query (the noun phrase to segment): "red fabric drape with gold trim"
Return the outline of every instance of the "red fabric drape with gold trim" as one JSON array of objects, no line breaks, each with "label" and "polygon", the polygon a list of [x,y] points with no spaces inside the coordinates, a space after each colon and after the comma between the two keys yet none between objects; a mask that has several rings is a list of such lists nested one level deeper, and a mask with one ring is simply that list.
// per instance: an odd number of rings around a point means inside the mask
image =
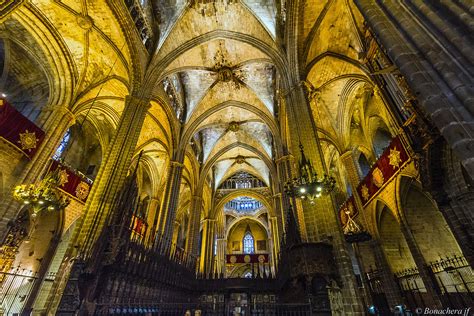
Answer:
[{"label": "red fabric drape with gold trim", "polygon": [[51,172],[59,169],[60,184],[59,188],[74,197],[83,202],[86,201],[89,194],[91,188],[91,184],[87,180],[81,176],[77,174],[72,170],[64,166],[56,160],[52,160],[49,170]]},{"label": "red fabric drape with gold trim", "polygon": [[268,254],[229,254],[231,255],[226,255],[226,262],[234,264],[235,263],[267,263],[269,258]]},{"label": "red fabric drape with gold trim", "polygon": [[0,98],[0,136],[23,152],[27,157],[32,158],[43,141],[45,136],[44,132],[32,122],[18,111],[4,99]]},{"label": "red fabric drape with gold trim", "polygon": [[371,200],[385,184],[389,182],[401,169],[409,160],[409,156],[398,136],[392,140],[390,144],[377,161],[366,176],[361,182],[357,188],[357,192],[359,195],[363,204],[365,205],[371,201]]}]

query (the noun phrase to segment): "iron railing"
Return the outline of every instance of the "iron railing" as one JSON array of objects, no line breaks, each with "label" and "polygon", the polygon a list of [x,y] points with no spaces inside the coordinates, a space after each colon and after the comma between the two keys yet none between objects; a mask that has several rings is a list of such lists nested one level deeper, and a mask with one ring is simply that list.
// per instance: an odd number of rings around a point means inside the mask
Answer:
[{"label": "iron railing", "polygon": [[149,315],[166,316],[195,315],[196,311],[200,311],[200,315],[207,316],[231,316],[235,315],[262,316],[308,316],[312,315],[311,304],[287,304],[275,303],[253,304],[238,306],[227,303],[162,303],[158,304],[138,304],[116,305],[111,304],[98,306],[94,315]]},{"label": "iron railing", "polygon": [[0,284],[0,315],[12,315],[21,313],[25,303],[38,279],[37,272],[19,266],[11,268],[8,272],[0,272],[0,278],[2,281]]},{"label": "iron railing", "polygon": [[[428,265],[428,271],[433,279],[436,280],[435,286],[443,305],[452,308],[462,308],[468,306],[474,306],[474,277],[472,269],[464,257],[454,256],[452,257],[442,258]],[[422,306],[426,306],[426,289],[417,267],[396,272],[395,275],[401,290],[407,300],[408,305],[413,308]]]}]

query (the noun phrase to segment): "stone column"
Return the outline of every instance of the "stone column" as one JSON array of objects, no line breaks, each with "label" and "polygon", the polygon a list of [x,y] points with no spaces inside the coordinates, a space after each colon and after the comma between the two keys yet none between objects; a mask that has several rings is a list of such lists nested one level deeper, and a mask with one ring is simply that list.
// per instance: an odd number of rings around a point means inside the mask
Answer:
[{"label": "stone column", "polygon": [[202,208],[202,197],[194,195],[193,194],[191,202],[191,210],[189,223],[186,242],[186,247],[185,249],[187,253],[192,255],[196,259],[198,254],[199,248],[198,250],[200,231],[200,219]]},{"label": "stone column", "polygon": [[147,218],[148,228],[146,239],[147,241],[147,245],[151,245],[153,242],[156,233],[158,218],[160,211],[160,200],[156,198],[151,198],[150,200],[148,209],[149,209]]},{"label": "stone column", "polygon": [[[348,151],[343,154],[339,156],[346,170],[352,190],[355,203],[355,207],[358,211],[360,215],[359,218],[359,224],[367,230],[369,229],[367,221],[365,219],[365,210],[361,200],[359,194],[357,194],[357,187],[360,182],[360,178],[355,161],[354,156],[352,151]],[[363,261],[360,255],[359,250],[355,243],[353,246],[355,256],[359,266],[361,270],[361,276],[364,288],[365,296],[371,301],[370,294],[368,288],[369,286]]]},{"label": "stone column", "polygon": [[[74,115],[67,107],[58,105],[45,107],[42,113],[44,123],[41,127],[45,132],[45,137],[39,149],[30,161],[23,167],[21,172],[15,179],[15,184],[8,192],[12,191],[14,186],[19,184],[32,183],[38,180],[41,175],[45,172],[48,165],[48,161],[55,152],[57,147],[62,139],[69,126],[73,124],[75,119]],[[14,219],[22,206],[13,198],[11,194],[5,194],[5,198],[0,201],[0,240],[3,240],[8,229],[7,225],[10,220]]]},{"label": "stone column", "polygon": [[[469,28],[472,32],[474,29],[470,23],[467,10],[464,10],[451,1],[445,0],[438,1],[438,3],[433,3],[416,0],[409,4],[416,7],[423,16],[425,20],[435,27],[436,31],[440,32],[444,36],[439,36],[437,40],[441,41],[444,47],[449,47],[451,43],[457,49],[452,49],[448,52],[454,55],[459,62],[463,62],[467,65],[467,60],[472,60],[472,50],[474,49],[471,42],[467,38],[467,31]],[[453,16],[458,20],[454,21]]]},{"label": "stone column", "polygon": [[280,240],[281,238],[284,234],[284,223],[285,217],[283,217],[283,214],[285,214],[283,207],[282,197],[282,193],[278,193],[273,196],[273,199],[275,215],[275,216],[270,217],[275,221],[275,227],[272,226],[272,232],[274,233],[275,243],[276,247],[279,252],[280,246]]},{"label": "stone column", "polygon": [[405,238],[418,270],[419,274],[422,279],[426,289],[428,295],[431,302],[427,304],[436,308],[442,308],[443,306],[438,292],[439,290],[439,286],[436,282],[432,276],[432,272],[428,270],[430,269],[424,259],[422,254],[410,229],[406,223],[402,219],[401,226],[401,230]]},{"label": "stone column", "polygon": [[132,96],[127,96],[124,109],[114,137],[108,149],[107,155],[102,163],[95,182],[85,206],[85,214],[79,224],[79,234],[72,244],[82,244],[82,248],[85,252],[90,254],[94,243],[101,231],[105,221],[116,201],[118,194],[124,185],[127,174],[130,168],[130,164],[147,111],[150,106],[149,99]]},{"label": "stone column", "polygon": [[442,204],[438,203],[439,210],[442,212],[447,222],[461,249],[464,256],[471,266],[474,266],[474,232],[472,228],[474,224],[474,216],[472,212],[474,208],[474,194],[471,192],[466,192],[451,196],[449,201]]},{"label": "stone column", "polygon": [[403,300],[400,292],[399,287],[395,280],[394,275],[389,266],[386,257],[379,240],[371,240],[371,246],[374,256],[377,270],[379,270],[382,281],[382,285],[386,296],[387,302],[390,308],[392,308],[397,305],[401,304],[405,300]]},{"label": "stone column", "polygon": [[180,223],[176,220],[174,220],[173,223],[172,237],[171,242],[173,252],[176,248],[178,243],[177,237],[178,238],[180,226]]},{"label": "stone column", "polygon": [[272,255],[272,272],[274,273],[276,268],[278,265],[278,257],[280,250],[279,237],[277,219],[275,216],[269,218],[269,224],[272,235],[269,237],[269,241],[272,240],[272,242],[268,244],[269,249]]},{"label": "stone column", "polygon": [[456,59],[446,53],[450,50],[441,45],[431,28],[421,27],[412,14],[408,14],[402,2],[385,1],[381,2],[369,0],[355,0],[356,4],[381,45],[406,79],[413,92],[419,101],[421,107],[436,126],[461,161],[470,176],[474,178],[474,145],[474,138],[470,132],[472,128],[468,125],[473,121],[474,105],[471,80],[463,74],[465,65],[453,65]]},{"label": "stone column", "polygon": [[[395,26],[408,37],[414,40],[409,42],[413,48],[422,54],[418,55],[430,63],[428,67],[425,63],[425,68],[429,67],[439,76],[438,80],[448,86],[441,88],[446,92],[451,91],[467,108],[473,114],[474,108],[468,108],[474,106],[473,90],[468,83],[472,82],[471,76],[465,69],[471,63],[463,57],[459,52],[464,50],[471,59],[473,46],[467,36],[459,36],[454,28],[450,27],[444,17],[437,16],[437,14],[428,7],[424,1],[415,0],[405,3],[379,3],[380,7]],[[440,30],[449,33],[449,41],[440,34]],[[423,24],[430,24],[430,29],[423,27]],[[462,50],[454,49],[456,46]]]},{"label": "stone column", "polygon": [[[325,196],[323,195],[312,205],[307,201],[303,203],[308,240],[314,242],[326,241],[331,243],[333,247],[334,255],[339,275],[342,282],[340,286],[344,303],[344,315],[364,315],[363,301],[358,288],[352,265],[352,261],[347,248],[348,246],[344,238],[340,219],[336,209],[333,196]],[[291,104],[295,117],[291,125],[293,130],[300,131],[299,139],[304,146],[305,156],[312,161],[313,165],[321,178],[327,170],[319,141],[316,126],[317,118],[314,117],[310,107],[316,107],[319,105],[307,101],[301,86],[299,85],[292,90]],[[293,151],[297,147],[293,143]]]},{"label": "stone column", "polygon": [[160,214],[160,217],[158,225],[158,238],[163,238],[164,243],[168,243],[171,241],[173,230],[173,222],[176,215],[176,210],[178,205],[179,197],[179,193],[181,181],[181,177],[183,165],[181,162],[171,161],[169,167],[167,183],[166,184],[162,207]]},{"label": "stone column", "polygon": [[[287,212],[290,207],[290,198],[294,206],[294,210],[299,231],[301,239],[305,241],[308,240],[306,225],[303,209],[302,202],[294,198],[287,197],[286,194],[281,196],[281,202],[282,224],[284,230],[286,230],[286,226],[285,228],[287,217]],[[286,155],[276,159],[277,169],[278,174],[281,185],[282,186],[279,190],[283,190],[283,186],[288,180],[292,179],[292,174],[295,176],[296,172],[293,167],[294,165],[294,157],[290,155]]]},{"label": "stone column", "polygon": [[[359,194],[357,194],[357,188],[361,180],[355,162],[354,156],[352,151],[348,151],[339,156],[341,161],[345,167],[352,190],[354,199],[356,204],[355,206],[361,215],[362,218],[365,218],[363,213],[364,211],[363,205],[361,200]],[[367,225],[367,222],[362,222],[361,225]],[[366,229],[369,227],[365,227]]]},{"label": "stone column", "polygon": [[201,244],[200,269],[201,273],[203,273],[205,277],[208,277],[212,271],[212,263],[214,247],[214,237],[216,220],[207,218],[203,222],[203,231]]},{"label": "stone column", "polygon": [[226,238],[217,238],[217,256],[216,254],[217,260],[217,272],[220,276],[220,274],[225,275],[226,259],[226,248],[227,242]]},{"label": "stone column", "polygon": [[361,275],[360,276],[362,281],[365,299],[366,305],[372,305],[373,303],[373,299],[370,294],[370,287],[367,276],[365,265],[363,261],[363,259],[361,255],[359,245],[357,244],[352,244],[353,251],[358,264]]}]

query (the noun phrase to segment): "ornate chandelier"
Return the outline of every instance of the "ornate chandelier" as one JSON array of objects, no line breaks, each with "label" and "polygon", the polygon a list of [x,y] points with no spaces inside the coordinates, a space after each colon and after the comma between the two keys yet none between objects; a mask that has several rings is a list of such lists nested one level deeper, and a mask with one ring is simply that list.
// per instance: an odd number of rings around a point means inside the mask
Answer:
[{"label": "ornate chandelier", "polygon": [[22,204],[30,206],[30,207],[34,215],[43,210],[47,210],[51,211],[63,209],[70,203],[70,199],[57,188],[61,185],[61,179],[59,169],[57,169],[49,173],[41,180],[32,184],[24,184],[16,186],[13,192],[13,197]]},{"label": "ornate chandelier", "polygon": [[327,194],[333,191],[335,186],[336,181],[333,177],[326,175],[320,180],[310,160],[306,158],[303,147],[300,143],[301,158],[299,165],[299,177],[289,180],[286,184],[284,190],[288,195],[303,199],[309,200],[311,204],[315,204],[315,199],[320,198],[323,194]]}]

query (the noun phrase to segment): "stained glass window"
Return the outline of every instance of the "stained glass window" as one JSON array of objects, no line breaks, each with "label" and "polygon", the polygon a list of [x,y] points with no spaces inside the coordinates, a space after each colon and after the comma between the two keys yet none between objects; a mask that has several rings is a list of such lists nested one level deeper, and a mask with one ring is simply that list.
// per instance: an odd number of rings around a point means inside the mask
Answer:
[{"label": "stained glass window", "polygon": [[251,254],[254,253],[254,239],[250,232],[248,232],[244,235],[243,242],[243,252],[247,254]]},{"label": "stained glass window", "polygon": [[62,139],[54,155],[53,156],[54,159],[58,159],[61,158],[69,143],[71,134],[71,130],[69,129],[68,129]]}]

